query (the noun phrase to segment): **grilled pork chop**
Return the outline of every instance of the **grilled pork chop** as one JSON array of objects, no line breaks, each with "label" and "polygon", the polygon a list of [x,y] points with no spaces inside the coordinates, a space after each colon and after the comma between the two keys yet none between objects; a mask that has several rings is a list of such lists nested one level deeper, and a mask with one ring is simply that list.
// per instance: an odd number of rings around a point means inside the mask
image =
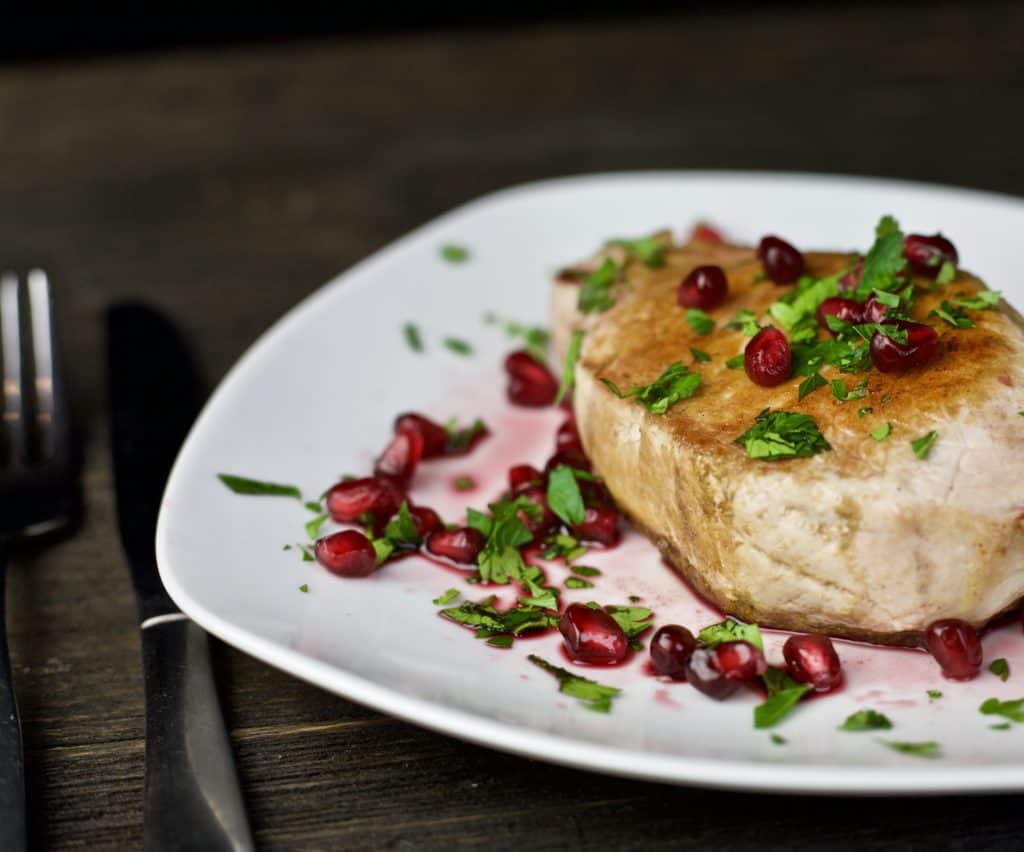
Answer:
[{"label": "grilled pork chop", "polygon": [[[554,350],[562,358],[572,329],[586,330],[575,376],[574,408],[585,450],[621,508],[693,585],[726,613],[767,626],[890,644],[917,644],[925,627],[938,618],[960,618],[978,627],[1020,602],[1024,589],[1024,320],[1004,302],[989,310],[966,310],[975,327],[959,328],[928,314],[946,299],[971,296],[986,288],[977,278],[959,269],[953,280],[937,288],[923,277],[913,319],[931,323],[939,333],[939,354],[926,366],[903,373],[866,372],[847,376],[828,366],[820,368],[823,379],[842,378],[850,389],[866,378],[863,397],[839,403],[827,384],[798,401],[799,375],[775,387],[761,387],[725,362],[743,352],[748,337],[723,325],[742,308],[753,311],[763,326],[769,306],[790,289],[765,280],[753,249],[694,239],[683,246],[666,246],[661,267],[652,269],[620,248],[607,249],[576,271],[558,276],[552,298]],[[752,458],[736,443],[765,408],[811,415],[831,449],[809,457],[772,460]],[[730,290],[724,305],[708,312],[716,328],[703,336],[690,327],[676,301],[677,284],[694,268],[707,263],[724,267]],[[618,398],[601,378],[623,390],[650,383],[675,361],[684,361],[703,377],[698,393],[653,414],[633,398]],[[621,281],[611,288],[612,307],[584,315],[577,310],[580,277],[610,255],[622,266]],[[806,273],[820,278],[852,266],[853,254],[806,253]],[[938,434],[928,454],[920,459],[909,443],[933,430]],[[708,363],[694,363],[691,347],[711,356]]]}]

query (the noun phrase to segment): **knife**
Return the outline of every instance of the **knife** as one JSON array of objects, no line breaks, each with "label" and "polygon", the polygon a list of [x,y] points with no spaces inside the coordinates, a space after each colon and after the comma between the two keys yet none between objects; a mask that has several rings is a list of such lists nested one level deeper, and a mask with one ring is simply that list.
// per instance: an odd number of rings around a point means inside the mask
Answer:
[{"label": "knife", "polygon": [[120,535],[130,566],[138,604],[144,671],[146,722],[144,824],[145,851],[190,850],[243,852],[254,848],[213,677],[207,635],[173,604],[159,577],[154,550],[158,510],[171,466],[200,406],[199,386],[193,365],[179,337],[167,319],[144,305],[120,304],[107,310],[109,395],[112,419],[113,464]]}]

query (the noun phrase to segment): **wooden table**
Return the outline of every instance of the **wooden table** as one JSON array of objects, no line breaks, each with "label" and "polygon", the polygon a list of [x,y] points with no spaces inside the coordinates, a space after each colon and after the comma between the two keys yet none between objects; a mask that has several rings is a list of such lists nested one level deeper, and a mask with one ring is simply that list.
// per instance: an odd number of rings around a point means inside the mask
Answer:
[{"label": "wooden table", "polygon": [[[365,36],[310,43],[175,52],[0,68],[0,230],[3,260],[45,262],[55,274],[75,404],[84,430],[87,517],[79,535],[52,549],[22,557],[10,578],[11,642],[26,735],[37,846],[49,849],[128,849],[140,846],[143,739],[141,671],[132,593],[115,530],[104,391],[101,313],[110,300],[134,296],[159,304],[181,323],[212,383],[285,310],[331,276],[425,220],[474,196],[509,184],[566,173],[635,168],[762,168],[862,173],[939,181],[1023,194],[1024,7],[1019,4],[888,4],[788,10],[747,5],[664,18]],[[497,848],[974,849],[1019,846],[1024,821],[1017,798],[878,800],[786,798],[680,789],[603,777],[498,754],[409,726],[315,689],[221,645],[216,656],[227,714],[258,842],[265,849]]]}]

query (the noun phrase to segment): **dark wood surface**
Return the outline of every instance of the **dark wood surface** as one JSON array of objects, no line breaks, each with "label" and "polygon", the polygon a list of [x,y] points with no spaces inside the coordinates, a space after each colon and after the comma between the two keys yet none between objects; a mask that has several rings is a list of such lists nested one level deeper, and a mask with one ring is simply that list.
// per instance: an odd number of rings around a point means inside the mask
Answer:
[{"label": "dark wood surface", "polygon": [[[40,261],[53,269],[60,288],[59,312],[85,445],[86,520],[78,535],[55,547],[19,558],[10,578],[9,611],[12,651],[25,725],[36,846],[45,849],[131,849],[140,847],[143,739],[141,670],[131,588],[116,537],[102,371],[101,311],[114,298],[146,298],[178,320],[212,383],[287,308],[333,274],[421,222],[467,199],[508,184],[560,174],[612,169],[721,167],[835,171],[931,180],[1024,194],[1022,95],[1024,86],[1024,7],[1019,4],[883,4],[746,7],[652,19],[416,32],[244,48],[206,49],[0,69],[0,261]],[[1018,798],[877,800],[787,798],[680,789],[603,777],[494,753],[409,726],[310,687],[224,646],[216,655],[226,710],[257,838],[262,849],[503,848],[860,849],[1019,848],[1023,819]]]}]

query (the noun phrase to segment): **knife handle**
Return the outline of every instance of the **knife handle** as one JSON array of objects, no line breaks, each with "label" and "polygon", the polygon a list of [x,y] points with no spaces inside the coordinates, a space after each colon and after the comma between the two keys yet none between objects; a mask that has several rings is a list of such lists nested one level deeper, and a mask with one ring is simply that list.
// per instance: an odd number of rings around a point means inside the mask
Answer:
[{"label": "knife handle", "polygon": [[149,619],[141,625],[146,707],[144,842],[145,852],[186,852],[251,852],[254,848],[228,737],[220,708],[212,672],[207,634],[184,615],[178,613]]},{"label": "knife handle", "polygon": [[4,590],[6,567],[6,554],[0,550],[0,849],[22,852],[28,848],[27,831],[25,781],[21,730],[6,639]]}]

